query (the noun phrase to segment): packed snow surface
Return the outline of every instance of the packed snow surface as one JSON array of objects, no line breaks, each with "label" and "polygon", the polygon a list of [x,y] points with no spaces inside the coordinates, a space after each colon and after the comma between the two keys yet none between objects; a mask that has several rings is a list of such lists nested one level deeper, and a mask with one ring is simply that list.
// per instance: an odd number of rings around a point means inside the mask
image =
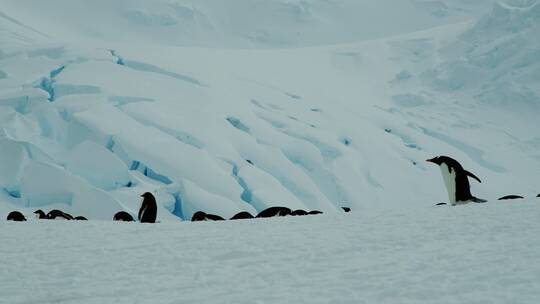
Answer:
[{"label": "packed snow surface", "polygon": [[0,222],[2,266],[0,270],[1,303],[308,303],[537,303],[540,298],[540,266],[538,262],[540,218],[539,201],[466,205],[461,207],[400,208],[381,212],[352,212],[347,214],[244,220],[225,222],[197,222],[149,224],[101,222],[33,221],[25,223]]},{"label": "packed snow surface", "polygon": [[[3,245],[0,295],[9,294],[8,303],[83,301],[120,300],[133,303],[136,294],[145,302],[156,296],[172,295],[163,302],[206,296],[205,300],[219,302],[278,302],[285,293],[299,301],[378,302],[512,302],[515,295],[523,297],[515,302],[536,302],[539,277],[533,259],[539,251],[533,233],[537,217],[535,196],[540,192],[540,0],[364,0],[239,0],[223,1],[201,0],[64,0],[36,1],[0,0],[0,218],[17,209],[30,218],[36,209],[59,209],[91,219],[89,223],[2,223],[0,229]],[[432,207],[448,198],[438,167],[424,161],[438,155],[450,155],[483,181],[471,181],[472,194],[489,202],[460,207]],[[229,218],[242,210],[255,214],[270,206],[323,211],[325,216],[236,223],[181,224],[199,210]],[[137,215],[142,193],[150,191],[157,197],[159,226],[107,224],[119,210]],[[510,194],[526,196],[526,204],[516,200],[503,205],[495,199]],[[148,284],[138,262],[143,259],[156,279]],[[355,215],[342,215],[341,206],[351,207]],[[237,290],[254,291],[241,298]],[[531,251],[523,249],[528,239]]]},{"label": "packed snow surface", "polygon": [[[483,180],[482,184],[473,183],[473,194],[490,200],[508,194],[534,195],[540,191],[537,179],[540,168],[540,133],[537,128],[540,105],[540,76],[539,3],[531,1],[515,1],[507,3],[444,1],[392,1],[392,5],[365,1],[232,1],[226,6],[210,1],[156,1],[151,5],[145,1],[54,1],[2,1],[0,65],[0,209],[30,212],[37,207],[57,207],[96,219],[110,219],[117,209],[137,214],[141,192],[150,191],[157,194],[161,221],[189,219],[198,209],[228,217],[245,210],[254,213],[275,205],[337,213],[343,205],[360,211],[382,205],[404,207],[437,203],[446,197],[438,171],[423,161],[436,155],[451,155]],[[241,21],[244,29],[267,28],[268,41],[246,40],[248,35],[237,30]],[[358,19],[384,15],[367,30]],[[277,36],[297,32],[295,39]],[[223,41],[214,37],[218,28]],[[213,26],[205,30],[203,19]],[[101,22],[88,21],[98,15]],[[373,37],[355,31],[368,31]],[[269,43],[280,39],[288,43]]]}]

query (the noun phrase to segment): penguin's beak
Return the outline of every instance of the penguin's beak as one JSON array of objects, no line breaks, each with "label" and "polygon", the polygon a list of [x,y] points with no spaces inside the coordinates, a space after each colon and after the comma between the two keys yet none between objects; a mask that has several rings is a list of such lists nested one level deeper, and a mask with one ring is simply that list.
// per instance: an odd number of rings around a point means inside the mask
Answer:
[{"label": "penguin's beak", "polygon": [[430,162],[434,163],[434,159],[427,159],[426,162]]}]

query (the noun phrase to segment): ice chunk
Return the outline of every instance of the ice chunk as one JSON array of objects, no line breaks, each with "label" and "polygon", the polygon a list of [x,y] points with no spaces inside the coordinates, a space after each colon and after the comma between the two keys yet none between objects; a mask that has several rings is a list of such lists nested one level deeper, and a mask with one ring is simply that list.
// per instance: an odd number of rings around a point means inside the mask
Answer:
[{"label": "ice chunk", "polygon": [[256,211],[248,205],[235,202],[224,197],[216,195],[204,190],[194,183],[188,180],[184,180],[180,187],[180,193],[182,200],[182,212],[185,219],[189,220],[196,211],[203,211],[207,213],[215,214],[225,218],[229,218],[241,211],[247,211],[253,214]]},{"label": "ice chunk", "polygon": [[25,148],[22,144],[6,139],[0,138],[0,188],[4,188],[12,197],[20,197],[19,188],[19,182],[23,167],[29,160],[28,154]]},{"label": "ice chunk", "polygon": [[116,156],[108,150],[90,141],[86,141],[73,148],[67,157],[66,164],[66,169],[73,173],[82,177],[91,184],[96,187],[105,190],[115,189],[119,187],[127,185],[130,179],[127,166]]},{"label": "ice chunk", "polygon": [[65,211],[84,216],[90,219],[97,219],[110,220],[117,211],[124,210],[123,206],[119,202],[103,191],[93,187],[80,178],[72,175],[61,167],[40,162],[32,161],[27,165],[23,171],[21,179],[21,198],[27,207],[41,207],[51,204],[63,204],[67,205]]}]

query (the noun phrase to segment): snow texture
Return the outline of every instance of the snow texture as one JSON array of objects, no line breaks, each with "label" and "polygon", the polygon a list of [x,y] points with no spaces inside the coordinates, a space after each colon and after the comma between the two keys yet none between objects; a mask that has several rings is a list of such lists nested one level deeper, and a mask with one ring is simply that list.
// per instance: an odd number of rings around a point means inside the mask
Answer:
[{"label": "snow texture", "polygon": [[4,244],[0,249],[3,265],[0,269],[0,292],[5,303],[218,303],[522,303],[536,303],[540,297],[540,265],[537,260],[540,241],[537,236],[540,212],[537,201],[442,207],[406,208],[367,213],[353,212],[346,214],[214,222],[145,224],[102,222],[31,221],[26,223],[0,222],[0,234]]}]

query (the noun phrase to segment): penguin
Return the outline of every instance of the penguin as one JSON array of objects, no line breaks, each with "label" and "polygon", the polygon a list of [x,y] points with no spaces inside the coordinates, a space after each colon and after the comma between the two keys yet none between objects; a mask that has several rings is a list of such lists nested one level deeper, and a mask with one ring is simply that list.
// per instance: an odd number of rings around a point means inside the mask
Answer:
[{"label": "penguin", "polygon": [[257,218],[266,218],[280,216],[286,216],[291,214],[291,209],[284,207],[270,207],[260,212],[256,217]]},{"label": "penguin", "polygon": [[244,211],[237,214],[230,218],[230,220],[247,219],[251,219],[255,217],[248,212]]},{"label": "penguin", "polygon": [[312,215],[323,214],[323,212],[318,210],[314,210],[309,212],[308,211],[308,215]]},{"label": "penguin", "polygon": [[209,214],[206,213],[201,211],[197,211],[192,217],[192,222],[197,221],[221,221],[225,219],[217,215]]},{"label": "penguin", "polygon": [[201,211],[197,211],[199,212],[194,213],[191,220],[192,222],[199,221],[206,221],[206,213]]},{"label": "penguin", "polygon": [[54,209],[55,210],[51,210],[47,215],[47,219],[58,219],[71,220],[75,219],[71,215],[60,210]]},{"label": "penguin", "polygon": [[304,211],[306,210],[297,209],[299,210],[295,210],[291,212],[291,216],[303,216],[308,215],[308,212]]},{"label": "penguin", "polygon": [[36,213],[36,218],[39,219],[48,219],[47,215],[40,209],[34,212],[35,215]]},{"label": "penguin", "polygon": [[221,221],[226,220],[220,216],[212,214],[206,214],[206,219],[209,221]]},{"label": "penguin", "polygon": [[504,196],[500,198],[497,199],[499,200],[508,200],[519,199],[523,199],[524,197],[517,195],[506,195],[508,196]]},{"label": "penguin", "polygon": [[113,218],[113,221],[117,221],[132,222],[134,221],[134,218],[128,213],[124,211],[120,211],[115,214]]},{"label": "penguin", "polygon": [[481,203],[487,202],[486,200],[478,198],[472,195],[470,191],[470,186],[468,177],[472,177],[481,183],[480,179],[472,173],[464,169],[459,162],[454,159],[447,156],[439,156],[425,161],[439,165],[441,172],[449,197],[449,201],[452,206],[459,204],[465,204],[470,202]]},{"label": "penguin", "polygon": [[539,197],[540,199],[540,194],[539,194],[535,197]]},{"label": "penguin", "polygon": [[440,202],[442,203],[437,203],[436,206],[440,206],[445,205],[448,203]]},{"label": "penguin", "polygon": [[78,216],[73,219],[75,220],[88,220],[86,217],[82,216]]},{"label": "penguin", "polygon": [[349,212],[352,210],[348,207],[341,207],[344,211],[345,212]]},{"label": "penguin", "polygon": [[17,211],[13,211],[9,213],[7,217],[7,221],[27,221],[25,217],[21,212]]},{"label": "penguin", "polygon": [[141,223],[155,223],[157,215],[157,205],[155,197],[149,192],[147,192],[140,196],[144,198],[142,203],[138,214],[138,218]]}]

